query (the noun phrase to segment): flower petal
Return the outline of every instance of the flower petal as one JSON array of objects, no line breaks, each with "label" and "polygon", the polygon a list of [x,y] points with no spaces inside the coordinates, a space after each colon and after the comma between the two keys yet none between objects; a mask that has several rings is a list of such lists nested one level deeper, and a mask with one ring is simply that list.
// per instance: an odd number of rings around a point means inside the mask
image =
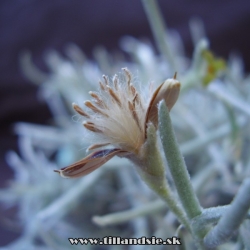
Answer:
[{"label": "flower petal", "polygon": [[102,147],[109,145],[111,144],[109,143],[101,143],[99,144],[92,144],[92,145],[88,147],[86,151],[88,152],[88,151]]},{"label": "flower petal", "polygon": [[60,170],[54,170],[54,171],[59,173],[62,177],[67,178],[74,178],[83,176],[88,174],[100,167],[109,160],[116,155],[118,155],[124,153],[124,151],[120,149],[105,149],[95,152],[94,152],[81,160],[67,167],[63,168]]},{"label": "flower petal", "polygon": [[159,86],[154,92],[149,104],[146,115],[146,121],[145,125],[150,121],[151,121],[157,129],[158,125],[158,110],[157,105],[163,98],[170,112],[171,109],[174,105],[178,98],[180,90],[181,85],[179,81],[175,79],[175,77],[172,79],[168,79]]}]

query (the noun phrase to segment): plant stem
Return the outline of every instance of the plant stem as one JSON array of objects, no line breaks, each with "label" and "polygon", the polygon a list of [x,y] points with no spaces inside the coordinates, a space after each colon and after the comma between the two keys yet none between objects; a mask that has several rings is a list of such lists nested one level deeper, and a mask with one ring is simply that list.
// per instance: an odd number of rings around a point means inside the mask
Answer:
[{"label": "plant stem", "polygon": [[[159,104],[159,127],[160,135],[164,151],[168,164],[171,173],[181,202],[189,220],[191,221],[194,218],[202,214],[202,209],[200,205],[196,195],[191,184],[190,177],[186,166],[177,143],[175,135],[172,126],[171,120],[169,114],[168,109],[163,99]],[[190,222],[191,231],[193,235],[196,245],[200,249],[204,249],[203,239],[207,232],[207,228],[205,227],[201,230],[197,230]]]},{"label": "plant stem", "polygon": [[205,68],[206,68],[204,64],[204,59],[202,56],[202,52],[207,49],[208,49],[208,42],[206,39],[202,39],[196,44],[194,54],[193,52],[193,57],[191,66],[187,72],[181,79],[182,84],[181,93],[185,93],[188,90],[195,86],[200,84],[200,80],[202,76],[204,73]]},{"label": "plant stem", "polygon": [[[197,138],[192,139],[180,145],[181,152],[186,156],[191,154],[195,152],[198,152],[204,148],[210,143],[220,139],[229,134],[230,134],[231,130],[231,127],[229,123],[221,125],[221,126],[210,131],[206,131],[206,134]],[[239,127],[243,127],[246,123],[247,121],[244,117],[240,117],[237,119],[237,123]]]},{"label": "plant stem", "polygon": [[161,101],[159,105],[159,129],[162,143],[170,171],[172,175],[179,197],[187,214],[189,219],[191,219],[201,214],[202,213],[200,205],[192,187],[190,179],[185,163],[181,154],[175,137],[170,118],[169,113],[164,101]]},{"label": "plant stem", "polygon": [[138,162],[134,161],[138,167],[137,169],[141,177],[150,188],[160,197],[166,202],[170,210],[176,215],[179,220],[186,228],[190,230],[189,222],[186,215],[175,196],[171,190],[170,186],[169,186],[165,176],[165,169],[157,142],[156,130],[153,124],[149,124],[147,130],[147,140],[142,149],[140,159]]},{"label": "plant stem", "polygon": [[218,223],[206,236],[204,240],[205,245],[209,248],[214,248],[223,243],[230,238],[235,230],[240,226],[242,222],[246,217],[248,210],[250,207],[250,195],[249,197],[250,189],[250,178],[247,178],[240,187],[238,192],[231,204],[226,211],[222,216]]},{"label": "plant stem", "polygon": [[154,214],[164,210],[165,208],[165,211],[167,207],[166,203],[161,200],[157,200],[148,204],[145,204],[138,207],[123,211],[104,215],[105,216],[94,216],[92,219],[97,225],[102,226],[112,225],[121,223],[126,222],[133,219],[138,217],[143,216],[154,213]]},{"label": "plant stem", "polygon": [[174,72],[178,71],[177,66],[174,57],[167,41],[168,39],[167,29],[165,25],[164,21],[158,6],[157,1],[153,0],[142,0],[142,3],[148,19],[150,24],[151,29],[153,33],[154,38],[157,44],[158,48],[160,52],[170,64],[172,68],[171,70]]},{"label": "plant stem", "polygon": [[238,97],[232,94],[223,86],[223,87],[218,84],[214,84],[210,86],[209,86],[208,90],[212,93],[218,98],[228,103],[234,107],[245,113],[246,115],[250,116],[250,107],[249,103],[242,98],[238,98]]}]

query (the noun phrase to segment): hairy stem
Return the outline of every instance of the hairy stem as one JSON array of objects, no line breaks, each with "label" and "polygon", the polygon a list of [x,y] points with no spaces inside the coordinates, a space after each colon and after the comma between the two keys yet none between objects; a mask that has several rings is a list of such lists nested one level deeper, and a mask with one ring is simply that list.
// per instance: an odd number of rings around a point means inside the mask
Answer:
[{"label": "hairy stem", "polygon": [[168,183],[165,176],[165,169],[159,149],[157,142],[156,130],[153,124],[149,124],[147,130],[147,141],[144,145],[143,149],[142,149],[140,158],[139,162],[134,162],[139,166],[137,169],[140,175],[147,185],[160,197],[166,202],[170,210],[176,215],[179,220],[186,228],[190,230],[189,222],[185,214],[185,213],[180,205],[178,200],[172,192]]},{"label": "hairy stem", "polygon": [[170,171],[172,175],[176,188],[182,204],[187,214],[189,219],[191,219],[201,214],[202,213],[200,205],[192,187],[189,174],[176,140],[172,126],[171,121],[168,110],[164,102],[165,101],[161,101],[159,105],[159,129],[162,143]]},{"label": "hairy stem", "polygon": [[[200,205],[191,183],[189,174],[178,145],[176,139],[167,107],[164,101],[161,101],[159,105],[159,127],[160,135],[164,151],[168,164],[169,168],[175,184],[180,200],[190,222],[193,218],[202,214],[202,209]],[[195,230],[197,229],[190,224],[192,233],[194,237],[196,245],[200,249],[204,249],[203,243],[203,239],[207,232],[207,228],[205,227],[201,230]]]}]

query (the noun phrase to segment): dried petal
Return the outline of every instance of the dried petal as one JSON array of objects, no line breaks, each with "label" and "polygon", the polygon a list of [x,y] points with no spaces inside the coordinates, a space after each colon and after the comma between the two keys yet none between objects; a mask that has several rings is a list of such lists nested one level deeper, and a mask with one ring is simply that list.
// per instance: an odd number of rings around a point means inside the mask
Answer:
[{"label": "dried petal", "polygon": [[108,90],[110,95],[113,99],[114,100],[115,100],[117,104],[121,107],[121,102],[118,96],[112,89],[113,88],[108,87]]},{"label": "dried petal", "polygon": [[107,87],[109,84],[108,77],[104,75],[102,76]]},{"label": "dried petal", "polygon": [[118,76],[116,75],[114,75],[113,79],[113,83],[116,91],[117,89],[118,91],[118,81],[119,83]]},{"label": "dried petal", "polygon": [[108,109],[107,105],[106,105],[100,96],[100,95],[97,94],[91,91],[89,91],[89,94],[95,99],[94,101],[100,108],[104,109]]},{"label": "dried petal", "polygon": [[157,105],[163,98],[170,112],[171,109],[174,105],[178,98],[180,90],[181,85],[179,81],[175,79],[175,77],[172,79],[168,79],[159,86],[154,92],[148,107],[146,115],[146,122],[145,126],[149,121],[151,121],[157,129],[158,125],[158,110]]},{"label": "dried petal", "polygon": [[105,88],[102,82],[100,81],[99,80],[99,84],[102,91],[106,90],[105,89]]},{"label": "dried petal", "polygon": [[139,128],[140,129],[141,129],[140,122],[138,115],[133,104],[129,101],[128,100],[128,105],[134,119]]},{"label": "dried petal", "polygon": [[84,103],[85,105],[96,113],[102,114],[104,116],[108,117],[108,115],[107,114],[103,112],[94,105],[89,101],[85,101]]},{"label": "dried petal", "polygon": [[124,151],[120,149],[104,149],[106,150],[101,150],[93,153],[89,155],[81,160],[67,167],[63,168],[60,170],[54,170],[54,171],[59,173],[62,177],[67,178],[75,178],[87,175],[95,170],[100,167],[109,160],[116,155],[118,155],[124,153]]},{"label": "dried petal", "polygon": [[84,127],[93,132],[102,133],[103,131],[99,128],[97,128],[96,124],[95,124],[91,122],[85,121],[83,124]]},{"label": "dried petal", "polygon": [[127,82],[128,86],[130,85],[132,77],[130,71],[126,68],[122,68],[122,69],[125,73],[127,78]]},{"label": "dried petal", "polygon": [[99,144],[94,144],[88,147],[87,150],[88,151],[101,147],[103,147],[111,144],[109,143],[103,143]]},{"label": "dried petal", "polygon": [[88,118],[89,118],[89,115],[83,111],[80,107],[81,106],[79,106],[75,103],[72,104],[72,105],[75,111],[79,114]]}]

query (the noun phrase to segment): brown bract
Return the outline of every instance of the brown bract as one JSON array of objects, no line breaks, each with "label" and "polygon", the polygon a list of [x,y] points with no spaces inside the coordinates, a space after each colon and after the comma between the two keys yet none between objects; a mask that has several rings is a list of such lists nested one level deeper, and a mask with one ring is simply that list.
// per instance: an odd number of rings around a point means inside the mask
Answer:
[{"label": "brown bract", "polygon": [[83,176],[93,171],[101,166],[116,155],[119,156],[127,156],[140,157],[140,151],[147,139],[147,124],[151,121],[156,128],[158,127],[158,110],[157,106],[160,100],[165,100],[167,106],[170,111],[178,98],[180,89],[180,84],[175,75],[173,79],[169,79],[162,83],[154,92],[151,97],[144,99],[133,84],[130,72],[125,68],[123,68],[125,81],[122,81],[115,75],[110,83],[107,76],[103,76],[104,82],[99,82],[101,91],[88,93],[93,99],[84,103],[88,111],[84,111],[78,104],[73,103],[74,110],[85,119],[83,126],[100,137],[100,141],[90,146],[88,150],[97,149],[103,147],[111,147],[111,149],[102,149],[91,154],[79,161],[71,165],[60,170],[54,170],[63,177],[70,178]]},{"label": "brown bract", "polygon": [[178,98],[180,90],[181,85],[179,81],[177,80],[176,79],[176,73],[173,79],[168,79],[159,86],[154,92],[148,107],[146,117],[146,122],[151,121],[157,129],[158,125],[158,111],[157,104],[162,100],[164,100],[167,106],[169,111],[171,110]]}]

